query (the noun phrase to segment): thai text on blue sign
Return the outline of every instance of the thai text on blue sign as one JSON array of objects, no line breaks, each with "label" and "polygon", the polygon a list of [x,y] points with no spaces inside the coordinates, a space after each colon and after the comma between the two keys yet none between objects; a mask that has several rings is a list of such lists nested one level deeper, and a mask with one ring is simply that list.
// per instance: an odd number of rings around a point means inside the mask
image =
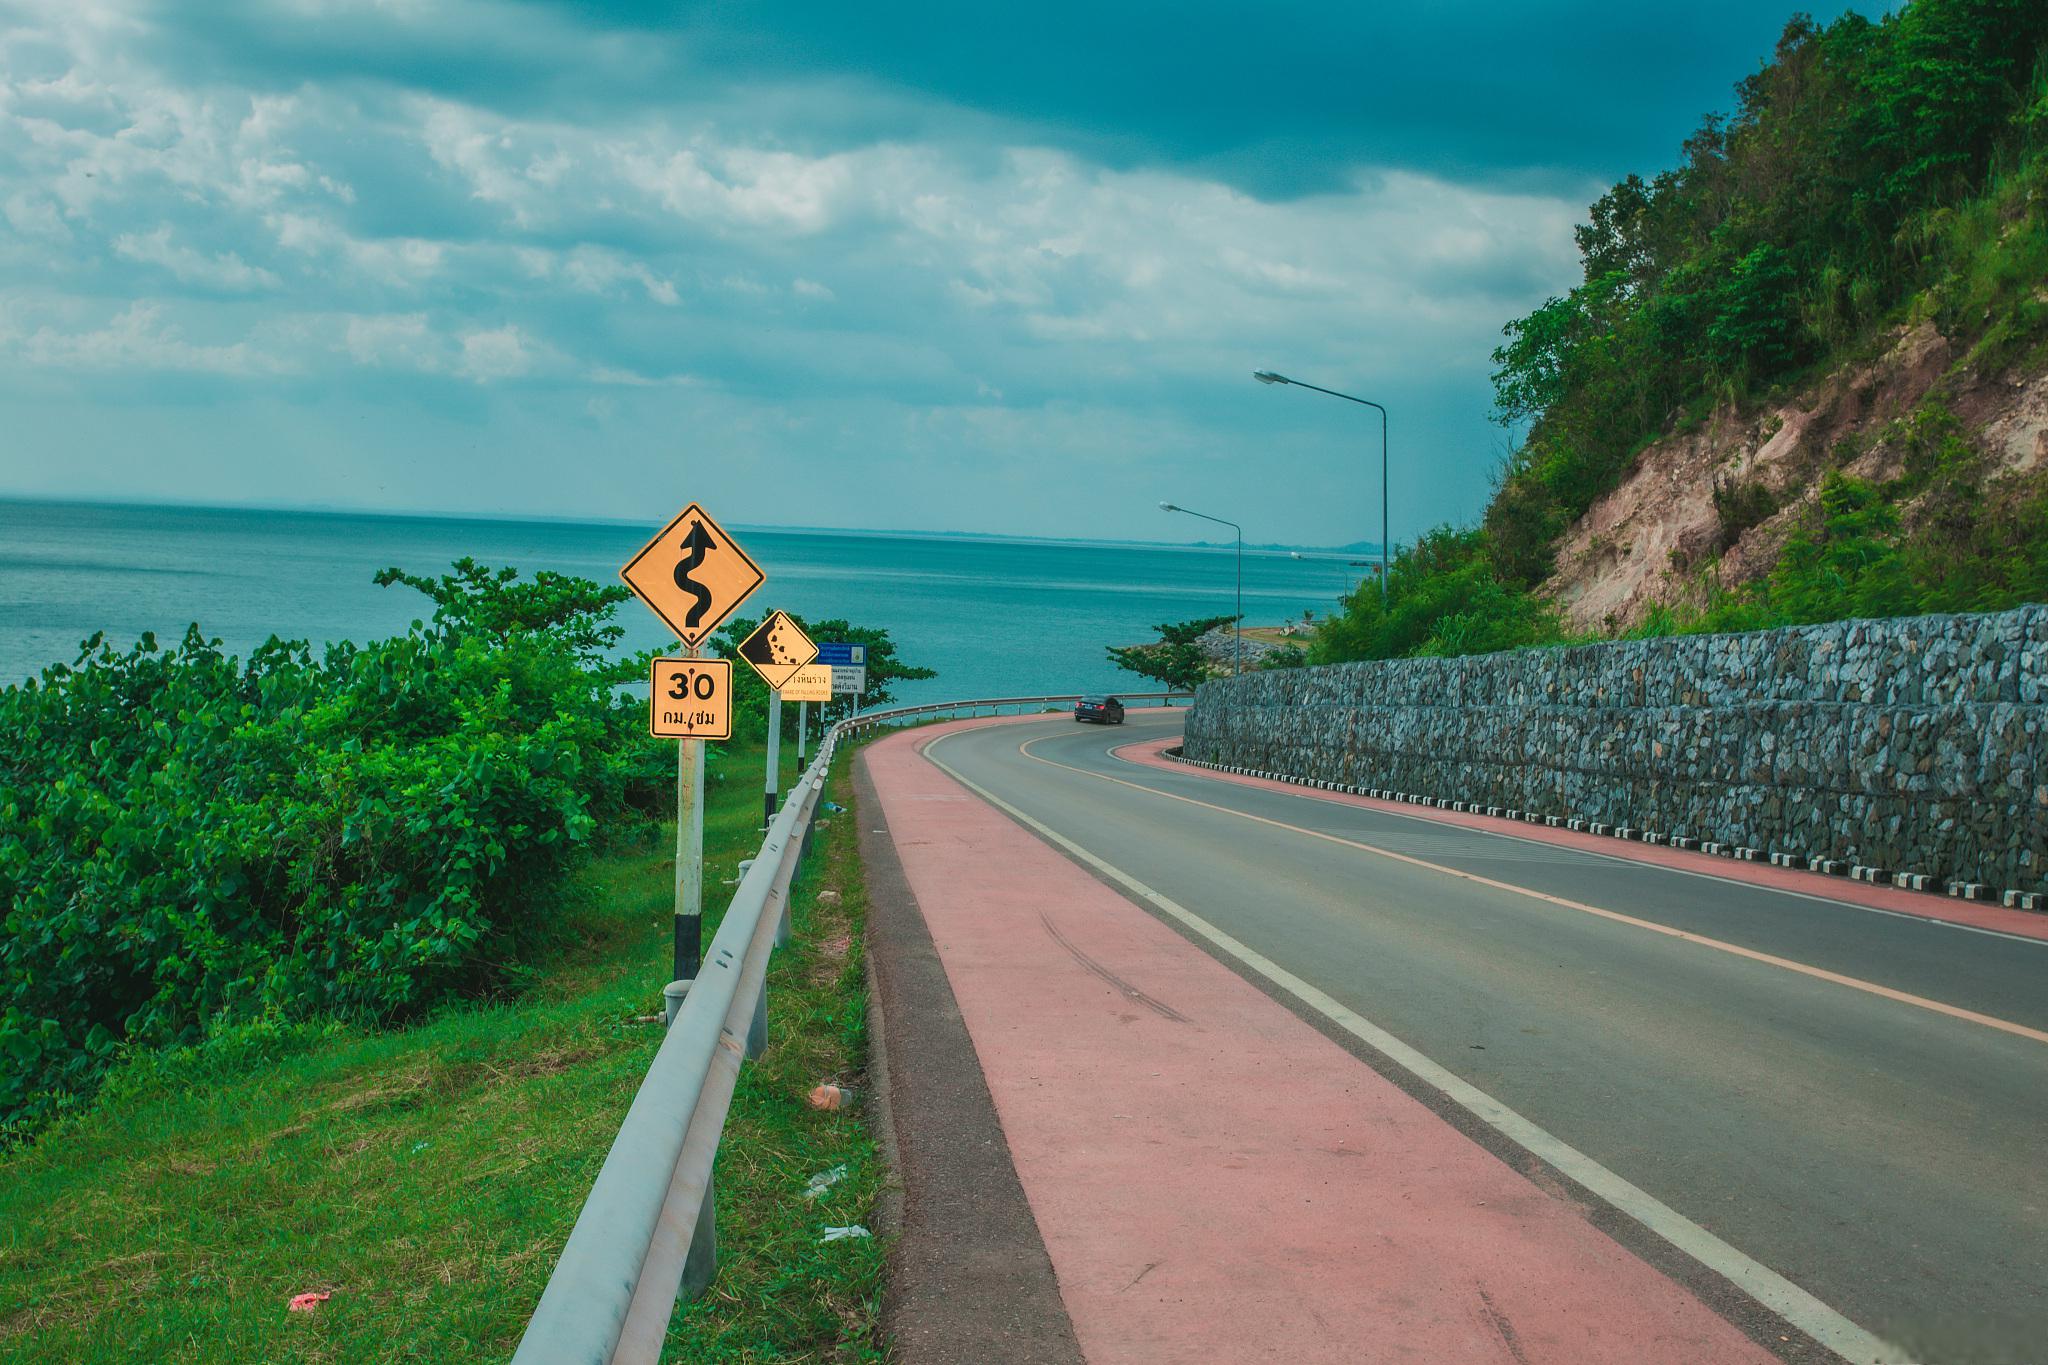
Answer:
[{"label": "thai text on blue sign", "polygon": [[865,646],[857,644],[818,642],[815,663],[827,664],[839,667],[865,667]]}]

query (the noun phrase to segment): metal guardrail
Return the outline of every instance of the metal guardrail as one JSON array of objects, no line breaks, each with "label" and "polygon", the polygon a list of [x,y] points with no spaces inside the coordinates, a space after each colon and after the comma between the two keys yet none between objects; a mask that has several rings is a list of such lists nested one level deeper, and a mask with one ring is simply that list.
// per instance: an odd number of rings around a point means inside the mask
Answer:
[{"label": "metal guardrail", "polygon": [[[878,724],[895,724],[916,716],[939,715],[956,716],[962,710],[977,716],[983,708],[988,708],[991,715],[1000,714],[1003,707],[1017,707],[1017,714],[1028,714],[1028,707],[1046,708],[1055,703],[1078,702],[1084,694],[1050,694],[1037,696],[992,698],[895,707],[869,712],[858,713],[839,724],[862,729]],[[1149,703],[1152,707],[1169,707],[1179,700],[1192,701],[1193,692],[1160,692],[1156,693],[1113,693],[1120,701]]]},{"label": "metal guardrail", "polygon": [[[745,870],[694,981],[668,986],[669,1028],[619,1131],[515,1353],[513,1365],[656,1365],[676,1301],[703,1293],[717,1270],[713,1164],[741,1062],[762,1052],[767,1034],[766,972],[772,951],[790,936],[790,890],[810,836],[830,764],[841,741],[871,729],[926,717],[989,713],[1077,701],[1079,693],[932,703],[859,713],[834,724],[766,834],[759,853]],[[1192,693],[1118,694],[1121,700],[1168,706]]]}]

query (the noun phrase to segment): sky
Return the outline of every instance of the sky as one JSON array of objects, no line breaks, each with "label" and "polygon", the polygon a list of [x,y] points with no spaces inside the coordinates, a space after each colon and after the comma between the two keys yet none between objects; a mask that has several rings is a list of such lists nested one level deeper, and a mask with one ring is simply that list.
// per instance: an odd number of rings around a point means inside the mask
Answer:
[{"label": "sky", "polygon": [[1680,142],[1769,52],[1790,5],[1442,0],[1371,4],[713,4],[439,0],[0,0],[0,495],[647,520],[652,527],[693,498],[730,523],[1145,539],[1212,539],[1217,528],[1159,512],[1165,499],[1241,522],[1247,541],[1334,544],[1379,538],[1381,453],[1376,413],[1306,391],[1253,384],[1262,367],[1385,404],[1393,538],[1478,515],[1512,436],[1490,420],[1489,356],[1504,324],[1579,281],[1571,228],[1610,182],[1672,165]]}]

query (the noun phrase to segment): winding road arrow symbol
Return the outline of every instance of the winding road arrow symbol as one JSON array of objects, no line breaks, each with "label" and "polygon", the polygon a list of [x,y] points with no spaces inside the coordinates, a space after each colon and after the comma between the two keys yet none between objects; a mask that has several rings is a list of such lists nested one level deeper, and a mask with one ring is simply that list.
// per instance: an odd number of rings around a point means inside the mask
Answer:
[{"label": "winding road arrow symbol", "polygon": [[700,520],[692,520],[690,532],[681,546],[687,553],[676,565],[673,574],[677,587],[693,597],[696,603],[685,616],[685,625],[695,630],[712,603],[712,595],[709,589],[688,576],[703,564],[707,554],[717,545]]}]

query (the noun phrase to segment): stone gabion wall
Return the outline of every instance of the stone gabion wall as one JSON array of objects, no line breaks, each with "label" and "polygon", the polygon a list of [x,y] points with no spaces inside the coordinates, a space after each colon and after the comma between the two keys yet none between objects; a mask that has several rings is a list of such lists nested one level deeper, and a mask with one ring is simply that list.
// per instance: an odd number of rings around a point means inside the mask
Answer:
[{"label": "stone gabion wall", "polygon": [[1254,673],[1202,685],[1187,723],[1184,754],[1191,759],[1350,787],[1377,788],[1655,831],[1670,839],[1691,838],[2037,893],[2048,887],[2048,606],[1999,613],[1845,622],[1764,632],[1621,642],[1448,659],[1414,659]]}]

